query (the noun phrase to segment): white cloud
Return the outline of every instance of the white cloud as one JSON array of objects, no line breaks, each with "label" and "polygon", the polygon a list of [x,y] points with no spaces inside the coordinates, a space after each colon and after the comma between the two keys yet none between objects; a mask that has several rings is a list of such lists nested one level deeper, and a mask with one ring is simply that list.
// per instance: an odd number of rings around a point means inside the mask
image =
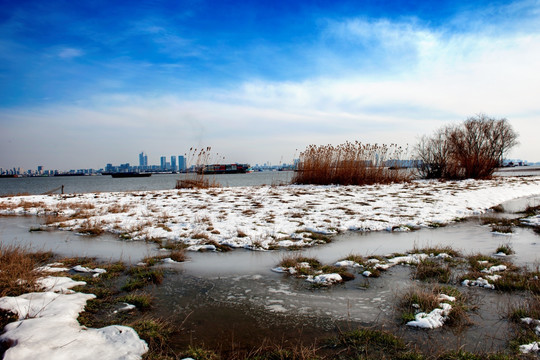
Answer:
[{"label": "white cloud", "polygon": [[85,54],[82,50],[74,48],[63,48],[58,51],[58,57],[62,58],[63,59],[70,59],[83,56]]},{"label": "white cloud", "polygon": [[[332,26],[333,36],[374,42],[398,49],[388,61],[400,63],[400,52],[414,52],[415,56],[407,58],[399,73],[385,76],[383,68],[377,75],[351,71],[348,76],[340,77],[321,76],[298,82],[247,81],[234,89],[207,89],[197,94],[190,94],[190,101],[176,95],[150,97],[121,94],[90,99],[76,107],[54,106],[47,109],[27,109],[3,114],[11,138],[25,138],[35,144],[54,143],[61,147],[65,137],[78,140],[79,148],[59,150],[71,154],[80,152],[79,162],[99,138],[100,148],[91,153],[93,160],[101,154],[103,162],[93,166],[102,166],[106,162],[122,163],[142,149],[153,155],[182,153],[192,146],[210,146],[231,161],[260,162],[269,160],[275,163],[281,159],[288,161],[308,144],[340,143],[350,139],[365,142],[413,144],[418,137],[452,121],[458,122],[480,112],[496,117],[506,117],[520,134],[521,145],[510,155],[540,162],[540,147],[536,138],[539,132],[540,104],[537,98],[540,91],[540,31],[498,33],[493,31],[452,34],[427,29],[414,21],[395,23],[386,20],[370,21],[352,19]],[[12,143],[0,148],[7,158],[14,158],[22,149]],[[61,156],[56,148],[51,150],[50,158]],[[58,130],[53,133],[45,131],[52,125]],[[0,163],[0,168],[13,165]],[[46,139],[40,139],[44,133],[49,134]]]}]

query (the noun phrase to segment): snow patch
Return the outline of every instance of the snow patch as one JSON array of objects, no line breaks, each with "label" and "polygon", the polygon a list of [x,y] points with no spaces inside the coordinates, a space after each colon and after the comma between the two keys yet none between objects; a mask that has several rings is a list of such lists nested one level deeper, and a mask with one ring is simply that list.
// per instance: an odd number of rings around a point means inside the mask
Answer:
[{"label": "snow patch", "polygon": [[[433,329],[438,328],[443,326],[452,308],[451,304],[445,302],[441,302],[439,305],[440,307],[432,310],[430,313],[420,312],[415,315],[415,320],[407,322],[406,326],[417,327],[427,329]],[[456,297],[452,297],[445,294],[440,294],[438,298],[440,301],[447,301],[454,302]]]},{"label": "snow patch", "polygon": [[324,274],[318,275],[314,277],[310,275],[306,279],[307,281],[312,283],[314,284],[326,286],[343,281],[342,277],[338,274],[336,273],[333,273],[329,274]]},{"label": "snow patch", "polygon": [[464,280],[462,283],[463,286],[469,286],[467,287],[474,286],[481,287],[494,290],[495,286],[492,284],[490,284],[488,280],[484,279],[481,277],[477,278],[479,279],[473,280]]},{"label": "snow patch", "polygon": [[520,352],[526,354],[536,352],[540,352],[540,342],[533,342],[533,343],[522,345],[521,344],[519,348]]},{"label": "snow patch", "polygon": [[7,324],[0,340],[16,344],[6,351],[4,359],[28,360],[35,359],[37,354],[41,357],[52,359],[114,359],[127,359],[131,360],[140,359],[143,354],[148,351],[147,343],[141,340],[133,329],[123,326],[110,326],[99,329],[86,328],[81,326],[77,321],[78,314],[83,310],[87,300],[95,298],[95,295],[79,293],[65,294],[46,291],[48,292],[23,294],[17,297],[5,297],[0,299],[0,308],[10,311],[18,315],[19,321]]}]

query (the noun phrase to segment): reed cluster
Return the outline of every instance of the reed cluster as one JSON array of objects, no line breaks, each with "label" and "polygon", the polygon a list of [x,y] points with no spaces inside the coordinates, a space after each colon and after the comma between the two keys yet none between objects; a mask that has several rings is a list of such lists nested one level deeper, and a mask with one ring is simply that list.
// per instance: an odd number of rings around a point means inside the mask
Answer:
[{"label": "reed cluster", "polygon": [[364,144],[357,142],[348,142],[336,146],[332,145],[310,145],[300,156],[295,175],[292,182],[296,184],[306,184],[327,185],[331,184],[350,185],[360,185],[383,184],[409,181],[412,173],[399,167],[400,161],[407,151],[396,144],[387,145],[371,144]]},{"label": "reed cluster", "polygon": [[208,147],[199,149],[191,147],[188,154],[185,154],[187,169],[187,173],[186,178],[178,179],[175,188],[178,189],[204,189],[216,187],[220,185],[213,179],[209,179],[204,175],[203,170],[204,166],[212,162],[218,162],[219,154],[213,155],[211,151],[211,147]]}]

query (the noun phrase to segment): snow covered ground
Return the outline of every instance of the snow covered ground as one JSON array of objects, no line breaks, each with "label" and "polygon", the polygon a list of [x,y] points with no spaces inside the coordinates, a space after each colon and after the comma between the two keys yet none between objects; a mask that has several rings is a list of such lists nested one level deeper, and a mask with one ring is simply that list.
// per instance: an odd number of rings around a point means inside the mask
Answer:
[{"label": "snow covered ground", "polygon": [[69,289],[76,286],[85,284],[85,282],[74,281],[68,277],[47,277],[40,280],[44,291],[24,294],[16,297],[6,297],[0,298],[0,308],[15,313],[20,320],[8,324],[4,329],[4,333],[0,336],[0,340],[13,344],[6,352],[4,356],[5,360],[14,359],[18,360],[31,359],[64,359],[68,360],[83,359],[119,359],[132,360],[141,359],[142,355],[148,351],[147,345],[132,328],[124,326],[109,326],[99,329],[87,328],[79,324],[77,320],[79,313],[82,312],[88,300],[95,298],[95,295],[75,292]]},{"label": "snow covered ground", "polygon": [[471,180],[450,182],[428,181],[416,181],[400,184],[363,186],[273,186],[130,192],[60,195],[19,196],[0,198],[0,214],[54,215],[51,226],[82,232],[97,228],[137,240],[160,239],[183,242],[197,249],[217,243],[235,247],[262,249],[309,246],[323,241],[313,233],[333,234],[349,230],[375,231],[382,230],[406,231],[412,228],[442,224],[487,211],[491,207],[515,198],[540,194],[540,176],[523,178],[500,178],[482,181]]}]

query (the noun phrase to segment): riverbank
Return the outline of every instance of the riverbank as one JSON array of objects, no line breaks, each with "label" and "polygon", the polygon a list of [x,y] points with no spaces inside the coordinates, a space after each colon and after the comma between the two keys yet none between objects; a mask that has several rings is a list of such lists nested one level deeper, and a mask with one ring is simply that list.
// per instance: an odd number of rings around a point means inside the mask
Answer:
[{"label": "riverbank", "polygon": [[444,182],[436,181],[415,181],[399,184],[363,186],[270,186],[104,193],[0,197],[0,215],[43,215],[44,223],[41,229],[50,227],[93,235],[112,233],[126,239],[165,242],[183,243],[191,250],[225,250],[231,248],[245,248],[259,250],[306,247],[328,242],[332,236],[349,231],[408,231],[424,227],[435,227],[485,212],[494,206],[515,198],[540,194],[540,177],[509,177],[478,181],[473,180]]},{"label": "riverbank", "polygon": [[[91,301],[78,320],[88,327],[103,328],[116,324],[144,324],[139,335],[149,343],[155,341],[149,358],[181,358],[188,355],[196,359],[214,358],[243,359],[255,354],[265,360],[286,352],[292,359],[334,358],[353,359],[363,354],[368,358],[461,359],[467,356],[448,357],[451,351],[468,351],[478,358],[520,357],[519,350],[508,346],[509,337],[518,329],[528,335],[528,342],[516,339],[518,345],[535,344],[535,331],[508,317],[510,306],[536,300],[538,290],[535,270],[526,268],[535,262],[537,235],[533,231],[538,215],[497,213],[502,207],[491,208],[507,200],[539,193],[539,179],[508,179],[490,181],[440,182],[415,182],[408,184],[366,187],[320,187],[298,186],[117,193],[12,197],[0,199],[4,214],[17,215],[31,214],[55,220],[62,216],[67,221],[99,221],[103,225],[117,215],[116,224],[141,221],[152,231],[162,230],[179,238],[156,237],[151,239],[168,246],[188,244],[220,249],[226,242],[204,243],[205,239],[182,238],[173,231],[180,220],[208,231],[209,219],[215,227],[236,226],[242,216],[251,227],[264,226],[263,220],[273,214],[274,233],[284,232],[290,219],[295,227],[288,230],[295,236],[298,227],[309,236],[320,236],[320,228],[308,229],[298,221],[310,221],[332,236],[341,230],[323,228],[332,224],[345,223],[343,238],[319,238],[312,241],[334,240],[334,242],[298,252],[304,257],[320,259],[322,269],[337,271],[334,266],[352,255],[358,263],[350,263],[348,281],[329,286],[273,271],[291,252],[246,251],[191,253],[187,263],[134,264],[113,277],[75,277],[88,283],[77,291],[98,295],[98,302]],[[398,309],[404,296],[414,290],[470,299],[459,304],[473,324],[455,327],[451,325],[431,330],[417,330],[402,323]],[[452,275],[442,280],[419,280],[417,263],[403,263],[390,266],[376,277],[365,274],[379,264],[381,270],[397,258],[413,259],[412,255],[448,270]],[[149,295],[155,301],[149,311],[138,308],[118,312],[120,299],[131,299],[133,282],[140,274],[160,274],[164,277],[145,276],[160,282],[154,284],[144,283],[132,295]],[[500,286],[526,281],[528,286],[505,290],[463,285],[460,278],[466,275],[466,280],[477,281],[479,276],[506,276],[513,281],[490,280],[489,285]],[[79,261],[56,259],[70,276],[76,264],[91,269],[108,267]],[[442,229],[435,228],[455,220],[483,213],[494,215],[485,223],[472,220],[454,223]],[[513,230],[504,235],[495,231],[501,227],[498,216],[502,219],[527,218],[527,224],[516,222],[506,224]],[[348,224],[364,224],[366,230],[390,230],[363,235],[348,231]],[[516,254],[497,259],[494,255],[501,244],[511,244]],[[450,245],[462,254],[441,255]],[[149,334],[164,324],[169,327],[166,333]],[[235,239],[251,241],[250,235],[242,236],[236,230]],[[482,265],[476,274],[468,264]],[[79,236],[91,243],[101,238]],[[437,249],[420,246],[445,243]],[[477,257],[476,248],[484,249],[482,259]],[[306,271],[305,265],[299,262],[297,272]],[[394,238],[384,245],[381,236]],[[413,232],[418,227],[432,228]],[[254,248],[251,242],[241,247]],[[61,236],[58,231],[46,233]]]}]

